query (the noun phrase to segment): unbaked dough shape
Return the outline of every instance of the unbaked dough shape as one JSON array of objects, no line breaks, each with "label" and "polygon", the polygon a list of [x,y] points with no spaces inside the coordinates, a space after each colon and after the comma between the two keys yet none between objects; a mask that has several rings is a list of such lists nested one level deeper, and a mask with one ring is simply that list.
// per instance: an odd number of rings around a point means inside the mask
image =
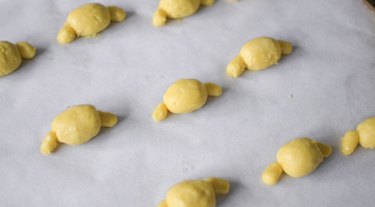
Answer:
[{"label": "unbaked dough shape", "polygon": [[22,58],[27,59],[31,59],[35,57],[36,52],[36,48],[27,42],[19,42],[15,44],[11,43],[7,41],[0,41],[0,77],[7,75],[13,72],[18,69],[22,62]]},{"label": "unbaked dough shape", "polygon": [[77,8],[70,12],[64,25],[58,33],[57,38],[58,43],[66,44],[74,41],[78,37],[92,37],[94,36],[108,27],[111,21],[115,21],[118,22],[122,21],[126,18],[126,14],[124,10],[118,7],[114,6],[105,7],[105,6],[99,3],[87,3]]},{"label": "unbaked dough shape", "polygon": [[228,65],[226,69],[227,74],[231,77],[236,78],[242,75],[246,68],[252,71],[258,71],[263,70],[273,65],[277,64],[283,55],[289,55],[293,50],[291,43],[281,40],[276,40],[269,37],[259,37],[251,40],[246,43],[241,49],[240,54],[235,57]]},{"label": "unbaked dough shape", "polygon": [[373,118],[369,118],[357,125],[356,130],[346,132],[346,133],[343,138],[342,136],[341,143],[341,152],[346,155],[348,155],[352,154],[359,144],[360,145],[364,148],[367,149],[374,149],[375,147],[375,117],[371,117]]},{"label": "unbaked dough shape", "polygon": [[201,4],[202,5],[206,6],[210,6],[216,1],[214,0],[160,0],[159,6],[158,7],[154,14],[153,19],[153,25],[157,27],[159,27],[165,25],[167,21],[167,18],[173,19],[177,19],[185,17],[190,16],[197,12]]},{"label": "unbaked dough shape", "polygon": [[214,83],[208,83],[202,84],[199,80],[193,79],[182,79],[173,83],[167,90],[164,94],[163,99],[163,103],[161,103],[154,109],[153,114],[153,119],[158,122],[163,120],[167,118],[168,112],[179,114],[189,113],[199,109],[206,103],[208,96],[220,96],[222,93],[222,88]]},{"label": "unbaked dough shape", "polygon": [[157,207],[216,207],[216,194],[220,194],[223,195],[228,193],[230,189],[230,184],[226,179],[212,177],[207,179],[201,180],[190,180],[184,181],[173,186],[168,190],[166,197]]},{"label": "unbaked dough shape", "polygon": [[282,173],[284,172],[290,176],[296,178],[298,178],[306,176],[313,172],[320,164],[326,158],[330,156],[332,152],[332,148],[325,144],[320,143],[312,139],[303,137],[304,138],[297,138],[287,143],[281,147],[277,153],[277,162],[271,163],[265,170],[262,175],[262,181],[267,185],[275,185],[278,181]]},{"label": "unbaked dough shape", "polygon": [[96,109],[93,105],[86,104],[84,105],[79,105],[73,106],[64,111],[55,117],[51,125],[51,130],[44,139],[40,147],[41,154],[47,155],[53,152],[60,143],[71,145],[79,145],[85,143],[90,140],[97,135],[100,131],[101,127],[112,127],[117,124],[118,119],[116,115],[108,112],[103,112]]}]

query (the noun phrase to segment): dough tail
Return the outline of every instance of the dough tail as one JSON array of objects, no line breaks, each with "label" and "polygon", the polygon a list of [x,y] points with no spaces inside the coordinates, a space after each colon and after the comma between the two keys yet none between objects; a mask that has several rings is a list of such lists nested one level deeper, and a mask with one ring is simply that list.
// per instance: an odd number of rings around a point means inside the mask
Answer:
[{"label": "dough tail", "polygon": [[57,137],[55,133],[55,132],[50,131],[47,135],[42,142],[41,147],[40,145],[40,150],[42,154],[47,155],[51,154],[57,147],[59,143],[58,142]]},{"label": "dough tail", "polygon": [[168,110],[165,104],[163,103],[159,104],[154,110],[153,113],[153,117],[154,121],[158,122],[163,120],[167,118],[168,112]]},{"label": "dough tail", "polygon": [[262,181],[267,185],[275,185],[278,181],[283,172],[282,166],[279,163],[275,162],[273,163],[272,163],[266,168],[262,174]]},{"label": "dough tail", "polygon": [[246,65],[243,59],[240,55],[237,55],[228,65],[226,71],[229,76],[233,78],[237,78],[237,77],[241,76],[246,68]]},{"label": "dough tail", "polygon": [[117,116],[114,114],[107,112],[98,111],[101,121],[101,126],[104,127],[112,127],[117,124],[118,120]]},{"label": "dough tail", "polygon": [[220,86],[213,83],[205,83],[204,85],[206,88],[209,96],[220,96],[222,93],[222,88]]},{"label": "dough tail", "polygon": [[122,9],[118,7],[114,6],[111,6],[107,7],[110,13],[111,19],[111,21],[115,21],[118,22],[123,21],[126,17],[127,16],[126,12]]},{"label": "dough tail", "polygon": [[65,44],[69,43],[73,41],[77,38],[77,35],[73,28],[70,25],[66,24],[60,29],[60,30],[58,34],[57,39],[59,43]]},{"label": "dough tail", "polygon": [[281,49],[282,55],[289,55],[291,52],[292,54],[293,48],[292,44],[286,41],[279,40],[278,42],[279,42]]},{"label": "dough tail", "polygon": [[201,0],[201,4],[205,6],[210,6],[215,3],[215,0]]},{"label": "dough tail", "polygon": [[217,194],[227,194],[229,192],[230,188],[230,184],[227,180],[219,178],[212,177],[205,180],[210,183],[214,189]]},{"label": "dough tail", "polygon": [[341,140],[341,151],[344,155],[348,155],[352,154],[357,147],[359,142],[359,135],[357,131],[348,131],[344,136]]},{"label": "dough tail", "polygon": [[157,27],[165,25],[167,20],[167,13],[163,10],[159,8],[158,8],[154,14],[153,19],[153,25]]},{"label": "dough tail", "polygon": [[33,58],[34,57],[35,57],[36,52],[36,48],[31,45],[27,42],[19,42],[16,44],[18,49],[20,53],[22,58],[29,59]]}]

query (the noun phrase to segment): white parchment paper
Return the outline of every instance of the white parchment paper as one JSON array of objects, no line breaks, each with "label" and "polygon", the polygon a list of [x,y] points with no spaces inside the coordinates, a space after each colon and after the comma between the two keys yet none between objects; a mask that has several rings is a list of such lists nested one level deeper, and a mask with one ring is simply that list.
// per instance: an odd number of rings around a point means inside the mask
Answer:
[{"label": "white parchment paper", "polygon": [[[100,0],[103,4],[120,6],[130,14],[126,22],[113,24],[96,38],[80,39],[69,45],[58,45],[56,35],[70,10],[88,1],[80,0],[0,0],[0,38],[11,42],[28,41],[39,49],[35,59],[24,62],[18,71],[0,79],[0,206],[75,207],[113,206],[140,207],[156,206],[171,185],[183,180],[216,176],[229,179],[233,186],[229,195],[219,199],[218,207],[277,206],[372,206],[374,202],[375,182],[375,151],[359,149],[349,158],[339,153],[340,138],[347,130],[351,130],[362,120],[375,115],[375,58],[375,22],[359,0],[317,0],[313,1],[291,0],[241,0],[234,2],[219,0],[211,7],[202,9],[195,15],[180,21],[172,21],[166,26],[158,29],[151,26],[151,19],[158,2],[154,0]],[[39,144],[48,131],[53,118],[67,107],[86,103],[94,104],[100,110],[116,113],[121,119],[115,128],[102,130],[101,134],[86,144],[76,147],[63,145],[53,155],[45,157],[39,153]],[[335,151],[313,174],[301,179],[293,179],[285,175],[277,186],[268,187],[262,184],[260,176],[265,167],[274,160],[279,147],[291,139],[302,136],[307,136],[333,146]],[[185,115],[173,115],[161,123],[154,123],[151,117],[152,110],[162,99],[162,94],[171,83],[180,78],[197,78],[204,82],[214,82],[223,86],[225,92],[221,97],[210,99],[207,105],[199,111]],[[262,72],[247,72],[241,78],[233,79],[226,76],[225,67],[246,41],[259,36],[268,36],[293,42],[295,52],[281,60],[280,64]]]}]

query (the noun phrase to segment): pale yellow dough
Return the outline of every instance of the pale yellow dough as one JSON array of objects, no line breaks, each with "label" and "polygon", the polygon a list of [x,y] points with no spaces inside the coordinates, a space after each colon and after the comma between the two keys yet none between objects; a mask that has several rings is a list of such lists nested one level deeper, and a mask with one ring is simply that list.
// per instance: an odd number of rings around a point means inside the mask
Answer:
[{"label": "pale yellow dough", "polygon": [[22,62],[22,58],[29,59],[33,58],[35,56],[36,52],[36,48],[26,42],[18,42],[17,44],[13,44],[7,41],[0,41],[0,77],[11,73],[18,69]]},{"label": "pale yellow dough", "polygon": [[342,141],[341,152],[346,155],[350,155],[356,148],[359,143],[363,148],[370,149],[374,149],[375,147],[375,117],[367,119],[358,125],[355,131],[349,131],[343,136]]},{"label": "pale yellow dough", "polygon": [[87,37],[91,37],[102,31],[108,27],[111,21],[122,21],[126,18],[126,14],[124,10],[120,8],[114,6],[106,7],[104,5],[97,3],[87,3],[75,9],[68,15],[66,23],[64,25],[60,30],[58,34],[57,39],[59,43],[69,43],[76,39],[76,38],[80,36]]},{"label": "pale yellow dough", "polygon": [[207,83],[203,84],[199,81],[194,79],[182,79],[177,81],[170,86],[165,93],[163,97],[163,103],[159,104],[155,109],[153,113],[153,119],[156,121],[160,121],[164,120],[167,116],[169,111],[176,114],[189,113],[194,111],[202,107],[206,103],[208,96],[219,96],[223,93],[221,87],[215,84],[211,83]]},{"label": "pale yellow dough", "polygon": [[156,26],[162,26],[166,24],[167,18],[173,19],[177,19],[189,16],[193,14],[198,10],[200,5],[208,6],[212,5],[215,1],[216,0],[160,0],[159,6],[158,7],[154,14],[153,19],[153,25]]},{"label": "pale yellow dough", "polygon": [[228,75],[233,78],[238,77],[242,75],[246,68],[252,71],[257,71],[265,69],[273,65],[278,63],[282,55],[287,55],[291,53],[293,49],[291,44],[285,41],[277,40],[267,37],[260,37],[251,40],[244,45],[240,50],[240,54],[233,59],[228,65],[226,70]]},{"label": "pale yellow dough", "polygon": [[277,183],[283,171],[290,176],[296,178],[306,176],[313,172],[320,164],[324,158],[328,157],[332,152],[332,148],[329,146],[315,141],[309,138],[298,138],[293,140],[282,146],[279,150],[277,154],[277,161],[269,165],[265,170],[262,175],[262,179],[265,184],[269,185],[273,185]]},{"label": "pale yellow dough", "polygon": [[78,105],[69,108],[63,112],[56,116],[51,125],[51,130],[44,139],[40,147],[41,152],[46,155],[49,154],[55,150],[59,143],[64,143],[70,145],[79,145],[85,143],[97,135],[102,127],[113,127],[118,121],[117,116],[111,113],[98,111],[94,106],[90,105]]},{"label": "pale yellow dough", "polygon": [[226,180],[219,178],[209,178],[204,180],[190,180],[179,183],[171,187],[167,193],[166,199],[161,202],[158,207],[216,207],[216,194],[228,194],[230,187],[230,183]]}]

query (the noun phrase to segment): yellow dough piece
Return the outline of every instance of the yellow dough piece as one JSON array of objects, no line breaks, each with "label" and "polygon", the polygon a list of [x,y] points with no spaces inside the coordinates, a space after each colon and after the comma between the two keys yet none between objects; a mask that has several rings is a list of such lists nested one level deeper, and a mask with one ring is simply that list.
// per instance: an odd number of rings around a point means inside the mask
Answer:
[{"label": "yellow dough piece", "polygon": [[175,185],[171,187],[167,193],[166,199],[161,202],[157,207],[216,207],[216,194],[225,194],[229,193],[230,185],[228,181],[220,178],[209,178],[205,180],[192,180],[184,181]]},{"label": "yellow dough piece", "polygon": [[33,58],[35,56],[36,52],[36,48],[26,42],[18,42],[17,44],[13,44],[7,41],[0,41],[0,77],[11,73],[18,69],[22,62],[22,58],[29,59]]},{"label": "yellow dough piece", "polygon": [[208,96],[219,96],[223,93],[221,87],[213,83],[209,83],[203,84],[199,81],[194,79],[182,79],[177,81],[170,86],[165,93],[163,97],[163,103],[159,104],[155,109],[153,113],[153,119],[156,121],[161,121],[167,118],[168,112],[169,111],[176,114],[189,113],[194,111],[202,107],[206,103]]},{"label": "yellow dough piece", "polygon": [[104,5],[97,3],[87,3],[75,9],[68,15],[67,20],[63,27],[60,30],[57,37],[58,42],[66,44],[71,42],[77,38],[81,36],[86,37],[91,37],[102,31],[108,27],[111,21],[122,21],[126,18],[126,14],[124,10],[120,8],[113,6],[105,7]]},{"label": "yellow dough piece", "polygon": [[296,178],[306,176],[313,172],[320,164],[323,160],[325,158],[330,156],[332,152],[332,148],[329,146],[315,141],[309,138],[298,138],[293,140],[282,146],[279,150],[277,154],[277,162],[270,164],[265,170],[262,175],[262,179],[265,184],[269,185],[273,185],[277,183],[283,171],[290,176]]},{"label": "yellow dough piece", "polygon": [[158,7],[154,14],[153,19],[153,25],[156,26],[162,26],[166,24],[167,18],[173,19],[177,19],[189,16],[193,14],[198,10],[200,5],[208,6],[212,5],[215,1],[216,0],[160,0],[159,6]]},{"label": "yellow dough piece", "polygon": [[260,37],[251,40],[244,45],[240,50],[240,54],[233,59],[228,65],[226,71],[229,76],[234,78],[238,77],[242,75],[246,68],[252,71],[257,71],[265,69],[273,65],[278,63],[282,55],[287,55],[291,53],[293,49],[291,44],[285,41],[277,40],[267,37]]},{"label": "yellow dough piece", "polygon": [[79,145],[85,143],[97,135],[102,127],[113,127],[117,123],[118,119],[114,114],[107,112],[102,112],[97,110],[94,106],[90,105],[78,105],[69,108],[63,112],[58,115],[53,121],[51,125],[51,130],[44,139],[40,147],[41,152],[46,155],[49,154],[55,150],[59,143],[64,143],[70,145]]},{"label": "yellow dough piece", "polygon": [[342,141],[341,152],[346,155],[350,155],[356,148],[359,143],[363,148],[368,149],[374,149],[375,147],[375,116],[364,121],[358,125],[355,131],[349,131],[343,136]]}]

